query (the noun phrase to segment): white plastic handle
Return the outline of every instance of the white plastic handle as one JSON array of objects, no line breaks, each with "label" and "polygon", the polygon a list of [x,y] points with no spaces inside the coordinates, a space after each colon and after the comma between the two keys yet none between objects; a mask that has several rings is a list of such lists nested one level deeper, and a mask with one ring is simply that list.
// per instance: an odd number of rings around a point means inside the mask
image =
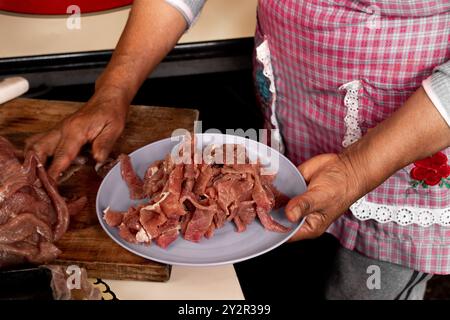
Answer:
[{"label": "white plastic handle", "polygon": [[0,81],[0,104],[4,103],[20,96],[25,93],[29,90],[29,83],[26,78],[20,77],[10,77]]}]

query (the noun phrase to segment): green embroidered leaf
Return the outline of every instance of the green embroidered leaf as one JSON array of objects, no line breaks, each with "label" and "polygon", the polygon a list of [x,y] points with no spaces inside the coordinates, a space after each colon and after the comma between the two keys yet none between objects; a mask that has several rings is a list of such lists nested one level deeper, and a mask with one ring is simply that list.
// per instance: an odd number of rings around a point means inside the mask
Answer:
[{"label": "green embroidered leaf", "polygon": [[410,183],[411,187],[416,188],[420,183],[420,181],[415,180],[411,180],[410,182],[409,180],[409,185]]}]

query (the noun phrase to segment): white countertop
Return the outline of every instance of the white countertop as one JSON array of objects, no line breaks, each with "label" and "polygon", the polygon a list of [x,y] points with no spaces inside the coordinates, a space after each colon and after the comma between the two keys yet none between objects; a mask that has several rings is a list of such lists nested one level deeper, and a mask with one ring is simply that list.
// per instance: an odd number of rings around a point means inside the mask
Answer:
[{"label": "white countertop", "polygon": [[[173,266],[170,280],[164,283],[154,282],[132,281],[124,281],[101,279],[109,288],[112,293],[120,300],[222,300],[243,300],[244,298],[236,273],[232,265],[214,267],[193,267]],[[102,291],[106,291],[103,295],[105,299],[111,299],[112,295],[104,284],[97,285]]]}]

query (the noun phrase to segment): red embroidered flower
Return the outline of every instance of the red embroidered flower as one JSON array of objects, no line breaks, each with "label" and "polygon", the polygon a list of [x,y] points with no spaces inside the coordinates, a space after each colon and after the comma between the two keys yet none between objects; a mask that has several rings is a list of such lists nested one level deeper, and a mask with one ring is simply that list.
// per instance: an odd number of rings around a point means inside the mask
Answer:
[{"label": "red embroidered flower", "polygon": [[439,184],[442,178],[447,178],[450,174],[450,166],[446,163],[448,163],[448,158],[443,152],[439,152],[434,155],[430,157],[414,162],[415,167],[411,170],[410,174],[411,178],[415,180],[422,181],[427,185],[432,186]]}]

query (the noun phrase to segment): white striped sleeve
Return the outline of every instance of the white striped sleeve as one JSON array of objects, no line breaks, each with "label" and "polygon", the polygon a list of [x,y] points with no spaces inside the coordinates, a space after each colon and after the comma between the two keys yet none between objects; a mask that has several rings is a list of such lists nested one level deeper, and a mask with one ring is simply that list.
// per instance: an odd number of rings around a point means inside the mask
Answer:
[{"label": "white striped sleeve", "polygon": [[207,0],[164,0],[169,4],[171,5],[175,8],[182,14],[185,19],[187,23],[188,27],[192,26],[198,16],[206,1]]},{"label": "white striped sleeve", "polygon": [[422,85],[428,96],[442,116],[450,127],[450,61],[448,61],[435,69],[432,75],[423,81]]}]

